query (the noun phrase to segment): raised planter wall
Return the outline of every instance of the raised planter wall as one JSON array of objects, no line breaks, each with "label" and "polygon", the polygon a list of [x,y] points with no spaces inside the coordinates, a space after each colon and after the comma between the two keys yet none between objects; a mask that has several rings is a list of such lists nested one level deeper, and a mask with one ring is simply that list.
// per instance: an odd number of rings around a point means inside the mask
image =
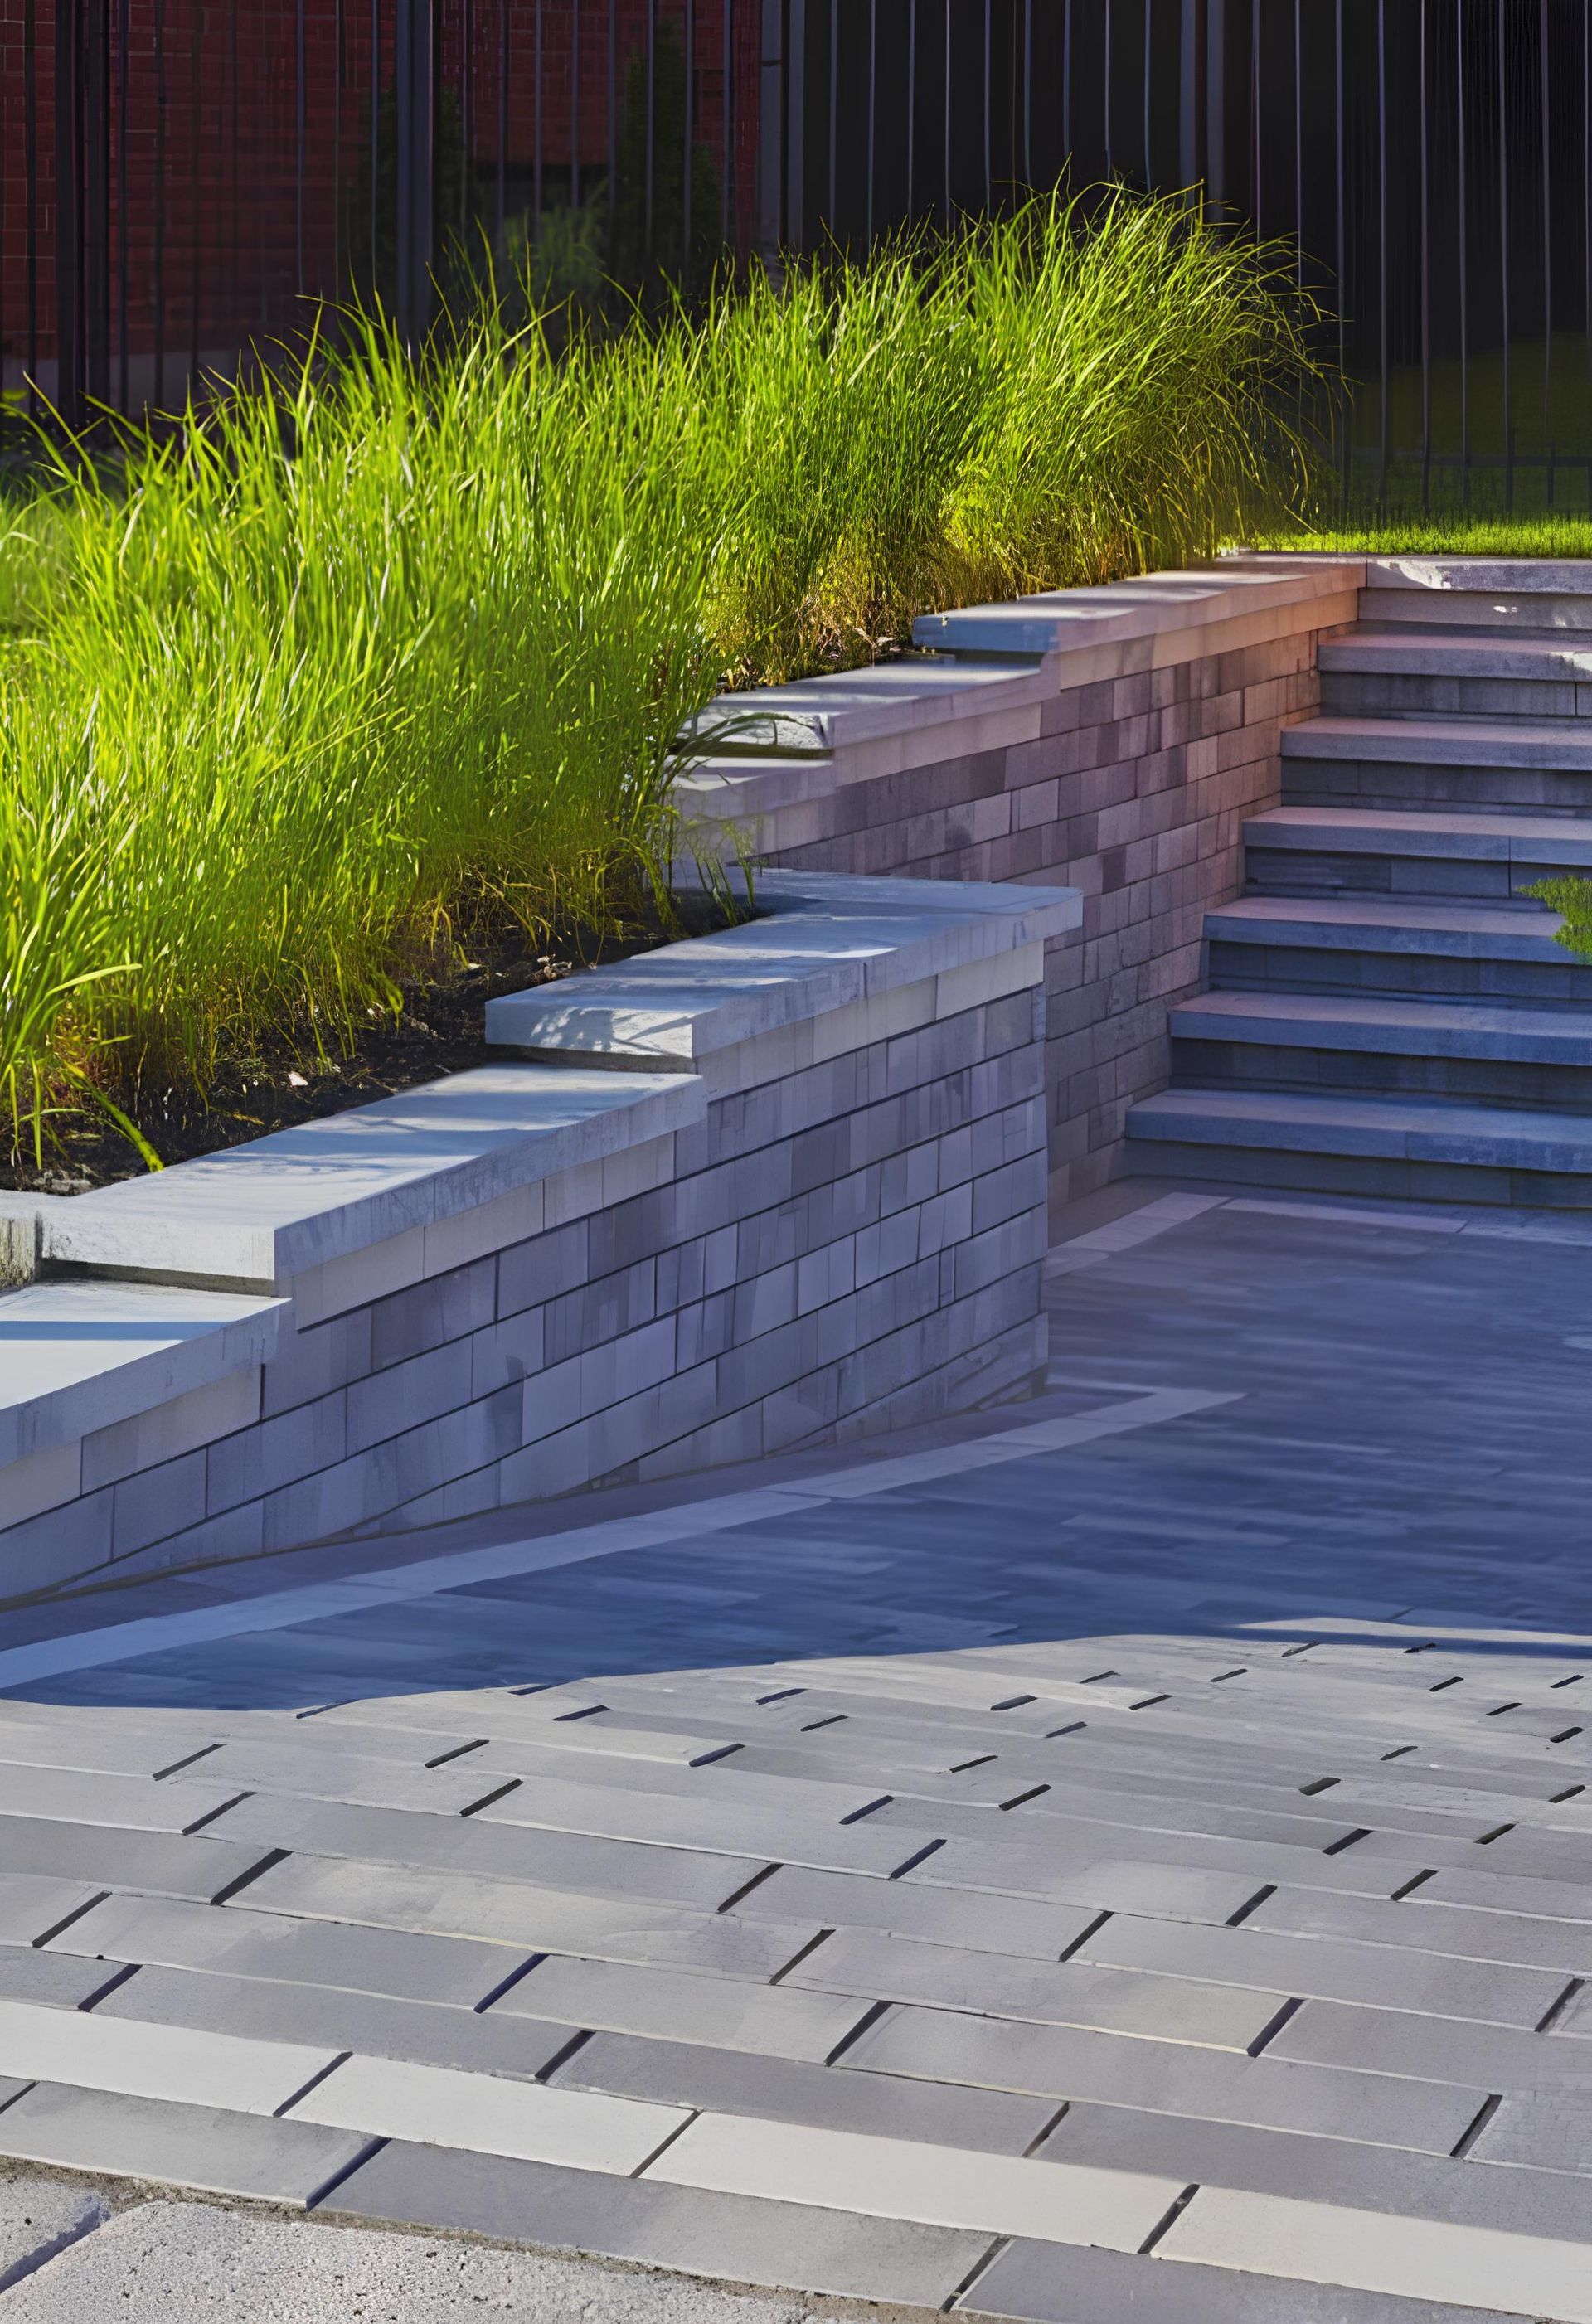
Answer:
[{"label": "raised planter wall", "polygon": [[593,1484],[654,1477],[855,1435],[1025,1393],[1045,1362],[1038,1274],[1044,1247],[1044,948],[1078,921],[1080,899],[1063,892],[776,874],[760,883],[759,920],[491,1006],[489,1030],[504,1063],[72,1201],[8,1200],[11,1269],[37,1277],[0,1297],[0,1594],[287,1549],[339,1532],[433,1522]]},{"label": "raised planter wall", "polygon": [[703,722],[707,756],[681,788],[704,823],[732,823],[749,850],[773,864],[858,874],[1068,884],[1085,897],[1084,922],[1047,945],[1047,1110],[1052,1209],[1118,1174],[1127,1109],[1168,1080],[1167,1008],[1201,990],[1203,914],[1241,891],[1244,818],[1280,801],[1279,733],[1318,709],[1317,644],[1356,620],[1364,559],[1241,556],[1197,570],[962,611],[918,622],[917,640],[938,655],[728,699]]}]

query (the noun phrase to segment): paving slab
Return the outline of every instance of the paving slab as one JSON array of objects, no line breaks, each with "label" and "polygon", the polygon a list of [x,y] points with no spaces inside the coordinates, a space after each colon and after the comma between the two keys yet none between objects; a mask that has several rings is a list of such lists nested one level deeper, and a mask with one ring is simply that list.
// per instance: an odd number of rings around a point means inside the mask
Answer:
[{"label": "paving slab", "polygon": [[78,2324],[85,2316],[115,2315],[125,2324],[199,2324],[199,2319],[271,2319],[271,2324],[325,2324],[329,2318],[401,2318],[404,2324],[444,2324],[477,2310],[529,2324],[798,2324],[817,2312],[805,2298],[724,2289],[681,2275],[664,2277],[564,2257],[354,2227],[286,2222],[222,2211],[208,2206],[158,2202],[124,2213],[42,2272],[7,2304],[7,2324]]},{"label": "paving slab", "polygon": [[43,2179],[0,2179],[0,2292],[4,2292],[74,2242],[100,2226],[109,2216],[108,2207],[95,2189]]},{"label": "paving slab", "polygon": [[0,2113],[0,2154],[90,2174],[96,2179],[165,2181],[210,2192],[307,2208],[371,2147],[369,2137],[251,2112],[39,2082]]}]

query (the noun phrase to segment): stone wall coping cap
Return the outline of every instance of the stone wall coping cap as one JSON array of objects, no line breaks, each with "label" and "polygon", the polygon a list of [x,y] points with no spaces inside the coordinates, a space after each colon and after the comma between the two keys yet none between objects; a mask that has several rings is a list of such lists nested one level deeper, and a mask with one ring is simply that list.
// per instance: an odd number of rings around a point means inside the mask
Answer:
[{"label": "stone wall coping cap", "polygon": [[284,1300],[162,1285],[70,1279],[34,1283],[0,1296],[0,1472],[10,1462],[74,1441],[86,1434],[129,1418],[273,1354]]},{"label": "stone wall coping cap", "polygon": [[1042,593],[1003,603],[920,616],[914,625],[915,641],[923,647],[956,652],[1047,656],[1155,635],[1169,630],[1207,626],[1245,613],[1311,600],[1364,586],[1366,558],[1318,554],[1245,553],[1219,558],[1209,566],[1157,573],[1095,586]]},{"label": "stone wall coping cap", "polygon": [[1592,595],[1592,559],[1450,556],[1412,552],[1400,555],[1372,558],[1367,562],[1366,586],[1373,590],[1389,588],[1490,593],[1495,590],[1514,595]]},{"label": "stone wall coping cap", "polygon": [[754,899],[760,916],[745,923],[488,1003],[487,1040],[522,1048],[670,1060],[688,1065],[714,1051],[1081,926],[1084,901],[1073,889],[764,871],[754,875]]},{"label": "stone wall coping cap", "polygon": [[503,1061],[74,1198],[45,1220],[46,1259],[253,1286],[279,1285],[303,1270],[433,1223],[584,1163],[597,1160],[702,1120],[707,1101],[699,1081],[681,1075],[613,1074]]}]

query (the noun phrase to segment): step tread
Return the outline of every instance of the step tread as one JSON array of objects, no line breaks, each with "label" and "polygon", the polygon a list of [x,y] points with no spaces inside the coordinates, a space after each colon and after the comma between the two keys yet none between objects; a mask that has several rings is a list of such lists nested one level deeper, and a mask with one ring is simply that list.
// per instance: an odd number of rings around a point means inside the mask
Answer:
[{"label": "step tread", "polygon": [[1425,588],[1436,594],[1592,595],[1592,559],[1520,558],[1436,555],[1409,551],[1368,558],[1366,585],[1367,590]]},{"label": "step tread", "polygon": [[1454,625],[1429,630],[1407,622],[1381,628],[1362,627],[1339,639],[1321,643],[1318,659],[1322,671],[1352,674],[1440,675],[1453,678],[1546,679],[1567,683],[1592,679],[1592,637],[1576,641],[1578,633],[1522,628],[1463,630]]},{"label": "step tread", "polygon": [[1483,812],[1286,806],[1247,818],[1243,828],[1247,844],[1311,852],[1345,852],[1465,857],[1502,862],[1541,861],[1553,856],[1568,869],[1592,868],[1592,818],[1585,826],[1561,817]]},{"label": "step tread", "polygon": [[1173,1088],[1136,1103],[1127,1117],[1129,1137],[1192,1144],[1265,1146],[1273,1148],[1578,1173],[1592,1170],[1592,1117],[1397,1096],[1346,1097],[1235,1088],[1196,1090]]},{"label": "step tread", "polygon": [[1585,732],[1568,731],[1563,719],[1452,717],[1394,718],[1325,714],[1284,729],[1281,749],[1285,759],[1382,760],[1405,764],[1537,768],[1592,772],[1592,720]]},{"label": "step tread", "polygon": [[1177,1004],[1169,1013],[1172,1037],[1281,1047],[1309,1047],[1592,1067],[1592,1010],[1584,1015],[1465,1002],[1427,1001],[1394,996],[1216,991]]},{"label": "step tread", "polygon": [[1459,898],[1426,902],[1376,895],[1299,898],[1247,896],[1209,911],[1205,922],[1206,936],[1240,942],[1289,941],[1349,946],[1373,930],[1383,939],[1378,948],[1472,952],[1548,960],[1569,967],[1573,958],[1555,941],[1560,917],[1538,905],[1471,904]]}]

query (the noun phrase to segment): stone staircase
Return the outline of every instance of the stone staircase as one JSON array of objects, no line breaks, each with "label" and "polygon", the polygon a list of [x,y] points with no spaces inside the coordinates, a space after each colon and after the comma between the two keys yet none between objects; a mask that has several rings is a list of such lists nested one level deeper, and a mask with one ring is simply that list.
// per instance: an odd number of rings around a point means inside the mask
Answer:
[{"label": "stone staircase", "polygon": [[1321,648],[1321,715],[1283,734],[1283,806],[1246,824],[1247,894],[1206,917],[1208,991],[1172,1011],[1172,1085],[1128,1114],[1129,1163],[1138,1173],[1420,1199],[1592,1208],[1592,970],[1555,942],[1558,918],[1523,891],[1546,876],[1592,872],[1592,564],[1411,558],[1373,563],[1357,630]]}]

